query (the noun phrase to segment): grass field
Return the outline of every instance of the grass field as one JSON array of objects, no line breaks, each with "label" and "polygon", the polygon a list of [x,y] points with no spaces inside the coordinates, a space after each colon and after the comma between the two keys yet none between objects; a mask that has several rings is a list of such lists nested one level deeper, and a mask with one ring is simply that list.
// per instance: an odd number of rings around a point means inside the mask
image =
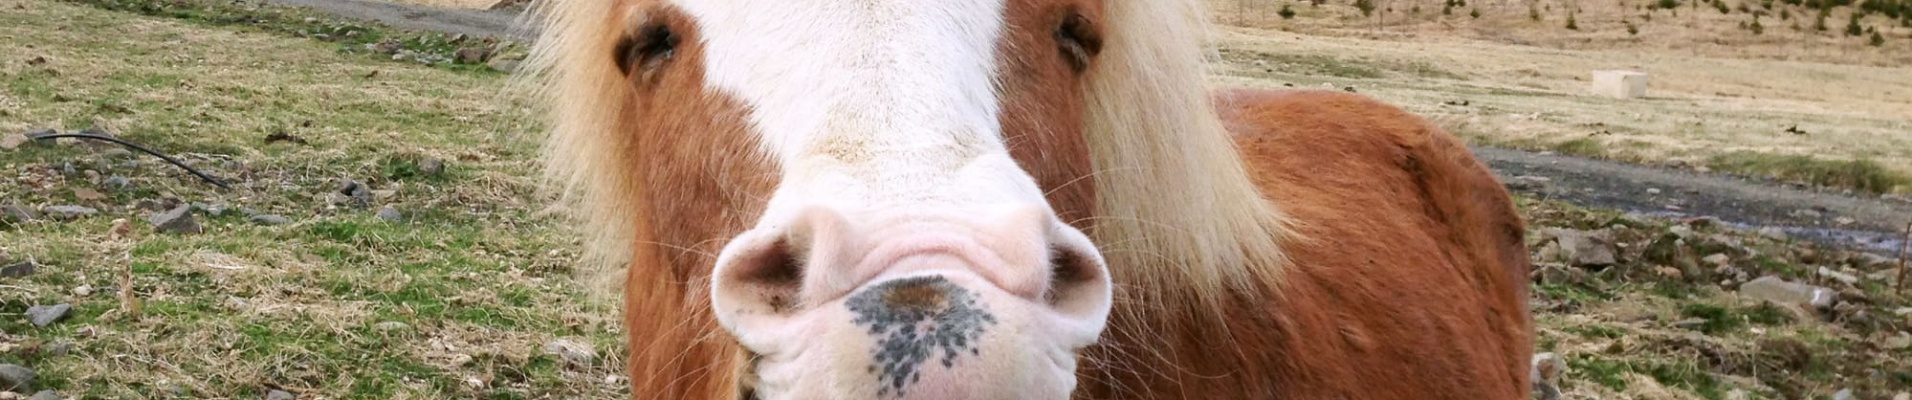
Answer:
[{"label": "grass field", "polygon": [[[36,369],[40,387],[85,399],[258,399],[277,389],[308,399],[626,399],[615,306],[582,294],[571,280],[578,239],[560,220],[543,214],[533,159],[537,131],[502,74],[466,65],[427,66],[357,50],[375,36],[400,37],[419,48],[447,49],[457,44],[277,9],[230,10],[224,0],[179,0],[159,17],[86,6],[137,3],[129,0],[0,0],[0,137],[48,127],[67,131],[93,127],[169,152],[234,184],[236,190],[219,191],[151,158],[91,144],[28,144],[0,151],[0,205],[93,207],[100,214],[68,221],[0,223],[0,261],[33,260],[40,268],[24,278],[0,278],[0,362]],[[1522,213],[1533,222],[1536,259],[1547,272],[1533,289],[1541,350],[1561,353],[1570,366],[1561,387],[1573,398],[1634,399],[1821,398],[1849,388],[1866,400],[1912,390],[1912,351],[1891,342],[1912,327],[1905,298],[1876,276],[1888,272],[1837,250],[1522,199]],[[1233,32],[1221,80],[1261,86],[1347,84],[1438,118],[1477,140],[1555,145],[1555,134],[1586,121],[1637,127],[1583,146],[1627,157],[1703,157],[1770,139],[1770,148],[1833,157],[1872,157],[1895,169],[1906,166],[1905,148],[1731,135],[1730,128],[1709,128],[1670,140],[1655,131],[1681,120],[1748,124],[1768,111],[1734,109],[1707,91],[1744,89],[1748,104],[1814,104],[1794,117],[1821,125],[1801,125],[1829,141],[1859,141],[1904,105],[1885,92],[1911,89],[1852,76],[1874,67],[1665,57],[1667,69],[1698,68],[1640,105],[1578,96],[1572,73],[1600,54],[1456,41],[1411,45],[1349,37],[1309,36],[1242,29]],[[1819,266],[1868,277],[1840,290],[1849,305],[1818,321],[1799,320],[1734,294],[1735,281],[1766,274],[1836,286],[1813,272]],[[1547,248],[1544,228],[1612,229],[1622,264],[1599,270],[1567,269]],[[204,234],[159,234],[143,219],[170,201],[221,206],[227,213],[198,212]],[[1797,79],[1762,88],[1732,78],[1793,67],[1849,92],[1811,92]],[[26,321],[28,307],[61,303],[73,305],[71,316],[43,328]],[[369,186],[363,207],[339,193],[343,179]],[[255,223],[241,209],[286,216],[284,226]],[[1726,254],[1728,266],[1699,268],[1695,257]],[[590,348],[590,356],[546,349],[565,342]],[[1667,145],[1631,150],[1618,137]],[[394,222],[376,216],[387,205],[404,215]],[[115,237],[114,220],[130,221],[130,235]],[[305,143],[266,140],[281,132]],[[1606,118],[1648,113],[1633,123]]]},{"label": "grass field", "polygon": [[[1820,46],[1804,36],[1792,42],[1775,39],[1764,45],[1726,46],[1747,54],[1692,49],[1712,28],[1732,22],[1707,20],[1661,28],[1662,37],[1571,41],[1562,37],[1597,36],[1594,32],[1519,26],[1506,18],[1482,17],[1513,27],[1453,27],[1450,32],[1428,32],[1436,23],[1402,24],[1372,31],[1356,28],[1360,15],[1344,2],[1317,7],[1282,1],[1301,11],[1297,18],[1227,27],[1219,56],[1227,62],[1217,79],[1224,84],[1257,87],[1349,87],[1427,116],[1474,142],[1619,160],[1745,174],[1870,193],[1912,192],[1912,77],[1912,38],[1899,38],[1895,48]],[[1632,69],[1652,74],[1647,98],[1620,101],[1594,96],[1589,89],[1593,69]],[[1844,57],[1815,56],[1827,48],[1843,49]],[[1597,14],[1590,11],[1580,17],[1592,20]],[[1507,40],[1481,40],[1483,35]]]},{"label": "grass field", "polygon": [[[29,145],[0,154],[9,176],[0,186],[6,201],[32,206],[77,205],[100,209],[101,215],[63,223],[41,221],[0,230],[0,253],[41,263],[38,273],[0,287],[0,331],[9,332],[0,360],[35,366],[44,386],[91,398],[258,398],[273,388],[323,398],[622,398],[616,311],[579,296],[567,279],[576,239],[538,211],[531,136],[524,135],[522,108],[501,93],[503,74],[483,70],[436,68],[340,52],[338,45],[241,29],[225,29],[46,1],[0,0],[0,131],[9,135],[41,128],[77,130],[94,126],[176,155],[236,184],[236,190],[220,192],[151,158],[114,155],[90,145]],[[230,213],[199,216],[204,235],[154,234],[136,203],[163,199],[227,207]],[[72,317],[46,328],[34,328],[19,316],[29,305],[72,303]],[[560,339],[594,348],[599,358],[589,366],[572,366],[542,349]],[[375,198],[368,207],[333,203],[342,178],[368,185]],[[138,314],[119,309],[119,276],[130,267]],[[236,211],[243,208],[289,217],[290,224],[264,227]],[[107,240],[114,218],[137,226],[128,240]],[[418,167],[429,158],[448,164],[441,175],[427,176]],[[404,220],[390,223],[374,215],[384,205],[402,211]],[[303,138],[308,144],[265,141],[274,132]],[[67,356],[53,356],[42,350],[63,342],[74,346]],[[124,189],[102,183],[113,176],[130,180]]]}]

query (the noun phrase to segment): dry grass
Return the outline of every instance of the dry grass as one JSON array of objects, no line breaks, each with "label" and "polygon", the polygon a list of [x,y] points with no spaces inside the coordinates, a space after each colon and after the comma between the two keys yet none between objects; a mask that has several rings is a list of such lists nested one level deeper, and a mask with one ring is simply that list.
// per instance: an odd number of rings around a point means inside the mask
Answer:
[{"label": "dry grass", "polygon": [[487,9],[500,2],[500,0],[388,0],[389,2],[449,8],[483,9]]},{"label": "dry grass", "polygon": [[[0,226],[0,253],[43,263],[38,273],[0,288],[0,361],[36,368],[43,386],[86,398],[260,398],[267,389],[284,389],[306,398],[440,399],[445,398],[629,398],[622,384],[615,306],[587,301],[567,281],[576,238],[537,213],[532,141],[523,136],[522,105],[501,94],[505,76],[496,72],[427,67],[342,52],[333,44],[42,1],[0,0],[0,135],[47,127],[73,130],[98,125],[128,139],[173,153],[215,175],[238,182],[233,191],[218,191],[150,158],[108,154],[110,147],[32,144],[0,152],[2,201],[34,206],[78,204],[103,210],[101,215],[64,223],[46,221]],[[154,233],[135,203],[166,198],[286,215],[293,224],[261,227],[237,212],[198,215],[207,233],[188,237]],[[372,210],[328,202],[341,177],[371,185],[381,203],[404,211],[404,222],[375,219]],[[601,357],[592,366],[570,366],[540,350],[557,337],[594,345]],[[71,319],[36,329],[20,315],[29,305],[72,303]],[[125,312],[114,294],[121,268],[131,268],[140,313]],[[115,218],[135,221],[128,253],[101,244]],[[426,158],[449,160],[443,176],[419,175],[417,162]],[[305,138],[310,145],[264,142],[275,131]],[[130,189],[118,189],[102,184],[108,176],[130,177]],[[73,194],[82,189],[104,192],[107,198],[87,201]],[[74,344],[68,355],[49,354],[55,343]]]},{"label": "dry grass", "polygon": [[[1393,40],[1315,35],[1238,27],[1227,29],[1221,55],[1227,62],[1216,79],[1226,85],[1257,87],[1349,87],[1429,117],[1473,142],[1539,149],[1573,148],[1607,158],[1674,165],[1704,166],[1717,157],[1741,152],[1774,155],[1805,155],[1828,160],[1870,160],[1903,177],[1912,169],[1912,79],[1890,79],[1912,75],[1912,66],[1883,67],[1812,62],[1706,57],[1667,51],[1599,50],[1567,50],[1451,38]],[[1593,96],[1588,89],[1592,69],[1635,69],[1653,74],[1648,98],[1624,101]],[[1912,191],[1902,179],[1897,191]],[[1787,133],[1794,125],[1806,134]]]}]

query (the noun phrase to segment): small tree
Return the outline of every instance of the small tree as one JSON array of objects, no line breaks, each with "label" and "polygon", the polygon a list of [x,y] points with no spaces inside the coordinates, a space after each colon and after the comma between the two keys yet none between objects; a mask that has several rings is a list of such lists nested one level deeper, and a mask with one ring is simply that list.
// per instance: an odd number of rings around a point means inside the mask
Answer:
[{"label": "small tree", "polygon": [[1636,25],[1635,25],[1630,21],[1623,21],[1627,32],[1631,35],[1637,35],[1639,31]]},{"label": "small tree", "polygon": [[[1470,17],[1476,19],[1480,18],[1482,14],[1476,7],[1469,12]],[[1907,22],[1909,27],[1912,27],[1912,19],[1908,19]]]},{"label": "small tree", "polygon": [[1788,9],[1780,9],[1780,17],[1784,20],[1791,20],[1791,15],[1789,7]]},{"label": "small tree", "polygon": [[1372,13],[1375,9],[1375,3],[1371,0],[1355,0],[1354,5],[1361,11],[1363,16],[1366,17],[1372,16]]},{"label": "small tree", "polygon": [[1875,31],[1872,34],[1870,38],[1869,45],[1876,47],[1882,46],[1884,44],[1884,40],[1883,36],[1879,33]]},{"label": "small tree", "polygon": [[1276,13],[1284,20],[1292,19],[1296,14],[1288,4],[1284,4],[1280,10]]},{"label": "small tree", "polygon": [[1529,11],[1529,16],[1531,20],[1537,22],[1542,20],[1538,9],[1530,4]]},{"label": "small tree", "polygon": [[1662,9],[1674,9],[1680,6],[1681,2],[1678,0],[1658,0],[1657,6]]},{"label": "small tree", "polygon": [[1763,34],[1764,29],[1759,19],[1759,15],[1755,14],[1749,26],[1750,31],[1755,35]]},{"label": "small tree", "polygon": [[1828,26],[1826,23],[1829,13],[1829,7],[1820,7],[1814,23],[1813,28],[1815,31],[1824,32],[1828,30]]},{"label": "small tree", "polygon": [[1712,3],[1717,11],[1723,14],[1730,14],[1731,8],[1725,4],[1724,0],[1717,0]]},{"label": "small tree", "polygon": [[1846,26],[1845,33],[1849,36],[1860,36],[1864,34],[1863,26],[1860,23],[1861,14],[1855,10],[1850,16],[1848,25]]},{"label": "small tree", "polygon": [[1569,13],[1567,18],[1565,28],[1571,30],[1578,30],[1578,28],[1575,17],[1574,13]]}]

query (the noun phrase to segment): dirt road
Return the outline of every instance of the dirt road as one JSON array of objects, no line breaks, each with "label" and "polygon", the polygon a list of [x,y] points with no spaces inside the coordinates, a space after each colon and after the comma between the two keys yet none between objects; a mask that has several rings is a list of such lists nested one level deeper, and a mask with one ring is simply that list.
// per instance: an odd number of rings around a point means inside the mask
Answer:
[{"label": "dirt road", "polygon": [[[1724,176],[1497,148],[1476,147],[1473,152],[1505,179],[1515,177],[1545,177],[1548,182],[1515,188],[1523,194],[1588,206],[1675,217],[1708,216],[1741,226],[1780,227],[1796,238],[1857,247],[1888,255],[1901,241],[1898,232],[1912,221],[1912,203],[1817,192]],[[275,3],[313,8],[346,18],[375,21],[396,27],[477,36],[500,36],[528,40],[533,32],[519,21],[520,12],[449,9],[361,0],[268,0]]]}]

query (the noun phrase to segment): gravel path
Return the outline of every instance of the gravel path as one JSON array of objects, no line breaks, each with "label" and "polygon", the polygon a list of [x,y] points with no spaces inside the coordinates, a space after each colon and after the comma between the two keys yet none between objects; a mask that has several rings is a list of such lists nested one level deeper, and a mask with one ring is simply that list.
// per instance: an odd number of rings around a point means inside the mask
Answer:
[{"label": "gravel path", "polygon": [[[1886,255],[1896,250],[1901,240],[1898,232],[1912,221],[1912,203],[1816,192],[1715,174],[1707,174],[1508,149],[1475,147],[1473,152],[1503,177],[1532,176],[1549,178],[1545,184],[1519,188],[1517,192],[1580,205],[1670,216],[1708,216],[1741,226],[1782,227],[1792,236],[1824,243],[1856,246]],[[501,36],[522,39],[532,38],[532,31],[518,19],[523,12],[450,9],[362,0],[268,0],[279,4],[309,7],[351,19],[370,20],[401,28],[463,34],[474,36]]]}]

